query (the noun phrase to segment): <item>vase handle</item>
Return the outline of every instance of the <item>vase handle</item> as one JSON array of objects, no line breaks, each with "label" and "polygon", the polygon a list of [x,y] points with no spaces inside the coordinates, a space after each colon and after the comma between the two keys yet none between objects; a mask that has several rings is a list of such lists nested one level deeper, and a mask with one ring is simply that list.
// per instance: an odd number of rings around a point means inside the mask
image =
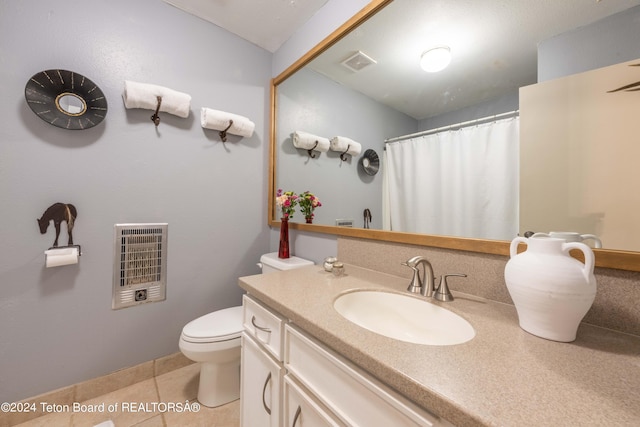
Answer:
[{"label": "vase handle", "polygon": [[588,281],[590,276],[593,273],[595,265],[595,257],[591,248],[587,245],[583,243],[579,242],[571,242],[563,244],[563,250],[568,254],[571,249],[575,249],[580,250],[583,254],[585,260],[583,270],[583,274]]},{"label": "vase handle", "polygon": [[595,235],[591,234],[584,234],[580,237],[584,240],[593,239],[595,243],[594,246],[596,248],[602,248],[602,243],[600,239]]},{"label": "vase handle", "polygon": [[512,241],[510,245],[510,257],[513,258],[516,254],[517,256],[517,250],[519,243],[523,243],[527,244],[528,243],[528,239],[523,237],[517,237],[512,240]]},{"label": "vase handle", "polygon": [[541,232],[536,232],[538,233],[534,233],[531,237],[549,237],[551,236],[547,233]]}]

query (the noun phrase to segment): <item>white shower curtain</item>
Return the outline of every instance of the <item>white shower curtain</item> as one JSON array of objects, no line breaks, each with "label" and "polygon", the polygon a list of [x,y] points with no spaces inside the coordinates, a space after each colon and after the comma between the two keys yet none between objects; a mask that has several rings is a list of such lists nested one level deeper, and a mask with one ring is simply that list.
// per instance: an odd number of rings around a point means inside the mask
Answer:
[{"label": "white shower curtain", "polygon": [[389,230],[431,234],[491,239],[512,240],[518,233],[519,177],[519,117],[497,121],[386,144],[385,162],[383,183],[383,201],[384,227]]}]

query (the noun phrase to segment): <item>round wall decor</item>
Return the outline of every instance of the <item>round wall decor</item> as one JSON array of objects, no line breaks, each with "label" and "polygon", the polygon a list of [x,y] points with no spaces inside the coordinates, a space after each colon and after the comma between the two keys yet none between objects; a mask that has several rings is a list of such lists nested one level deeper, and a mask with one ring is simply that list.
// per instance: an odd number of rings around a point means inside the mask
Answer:
[{"label": "round wall decor", "polygon": [[379,159],[377,153],[371,149],[367,149],[364,153],[360,161],[360,163],[365,173],[371,176],[376,175],[379,169]]},{"label": "round wall decor", "polygon": [[104,120],[107,112],[107,101],[102,91],[94,82],[80,74],[71,71],[56,69],[52,69],[36,73],[27,83],[25,89],[25,96],[27,103],[33,112],[43,120],[55,126],[66,129],[77,130],[87,129],[95,126]]}]

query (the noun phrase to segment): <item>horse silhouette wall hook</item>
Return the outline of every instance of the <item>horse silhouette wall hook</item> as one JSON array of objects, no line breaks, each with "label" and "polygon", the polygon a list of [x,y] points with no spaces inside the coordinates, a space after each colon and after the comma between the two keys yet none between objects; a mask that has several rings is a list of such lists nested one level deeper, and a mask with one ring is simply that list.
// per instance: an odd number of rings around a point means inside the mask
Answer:
[{"label": "horse silhouette wall hook", "polygon": [[60,226],[62,221],[67,222],[68,240],[68,246],[73,245],[73,241],[72,232],[77,214],[76,208],[72,204],[56,203],[46,209],[41,218],[37,220],[41,234],[45,234],[48,228],[50,221],[53,220],[56,231],[56,235],[53,247],[58,247],[58,240],[60,232]]}]

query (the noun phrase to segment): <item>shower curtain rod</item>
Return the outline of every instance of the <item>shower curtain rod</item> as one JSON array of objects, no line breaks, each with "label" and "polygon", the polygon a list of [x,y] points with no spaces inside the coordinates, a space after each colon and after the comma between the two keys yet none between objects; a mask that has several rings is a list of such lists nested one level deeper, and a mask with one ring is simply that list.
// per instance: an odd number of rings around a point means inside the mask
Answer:
[{"label": "shower curtain rod", "polygon": [[387,139],[383,142],[385,143],[394,142],[407,139],[416,137],[423,136],[448,130],[470,126],[481,122],[490,121],[506,117],[511,116],[519,115],[519,110],[515,110],[513,111],[507,112],[472,120],[428,130],[406,135]]}]

